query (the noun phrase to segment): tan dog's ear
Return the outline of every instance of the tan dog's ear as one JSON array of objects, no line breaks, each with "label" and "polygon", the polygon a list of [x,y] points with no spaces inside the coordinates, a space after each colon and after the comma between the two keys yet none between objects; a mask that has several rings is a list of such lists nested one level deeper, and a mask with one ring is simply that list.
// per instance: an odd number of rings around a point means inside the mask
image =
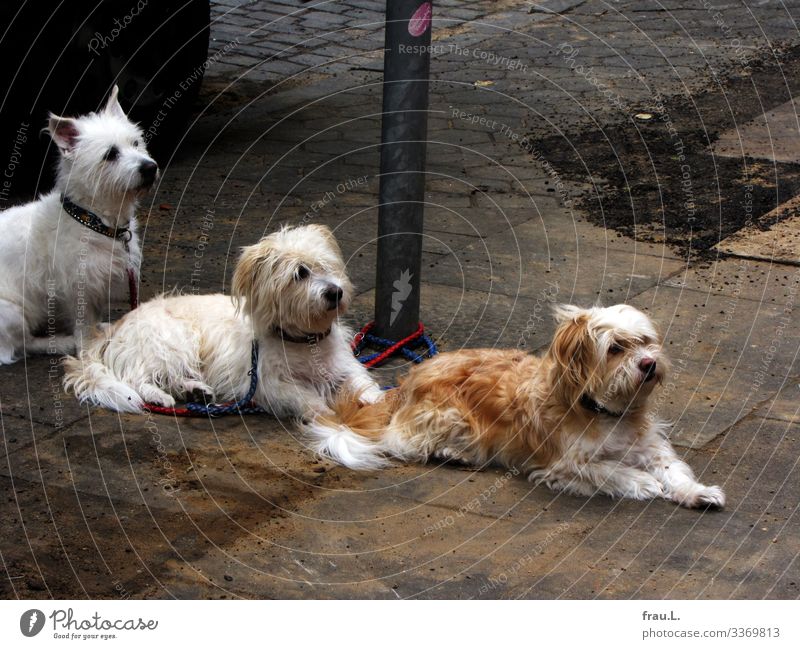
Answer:
[{"label": "tan dog's ear", "polygon": [[575,320],[582,315],[588,315],[588,311],[575,305],[567,304],[558,304],[553,307],[553,315],[557,324],[563,324],[563,323],[571,320]]},{"label": "tan dog's ear", "polygon": [[548,353],[558,368],[560,387],[568,391],[570,400],[576,399],[585,391],[592,392],[592,388],[595,360],[595,344],[589,328],[589,313],[585,310],[569,305],[560,305],[556,311],[556,318],[559,324]]}]

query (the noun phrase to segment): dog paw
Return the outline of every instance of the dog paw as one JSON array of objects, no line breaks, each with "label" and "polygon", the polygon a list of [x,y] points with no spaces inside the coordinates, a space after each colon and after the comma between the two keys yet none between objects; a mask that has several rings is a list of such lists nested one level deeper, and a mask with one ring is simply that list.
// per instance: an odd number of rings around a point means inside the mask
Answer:
[{"label": "dog paw", "polygon": [[[448,463],[461,464],[467,466],[471,465],[467,459],[465,459],[463,452],[457,449],[448,447],[445,447],[435,450],[432,456],[434,459]],[[474,470],[473,466],[470,470]]]},{"label": "dog paw", "polygon": [[183,382],[182,388],[184,393],[189,394],[196,393],[204,395],[208,395],[208,400],[212,400],[214,397],[214,393],[210,386],[200,381],[192,380],[187,380]]},{"label": "dog paw", "polygon": [[708,508],[715,509],[722,509],[725,505],[725,494],[719,486],[701,486],[685,504],[686,507],[702,509]]},{"label": "dog paw", "polygon": [[537,484],[541,484],[545,482],[547,475],[547,471],[537,469],[530,472],[527,476],[527,480],[532,483]]},{"label": "dog paw", "polygon": [[628,493],[625,493],[624,496],[639,500],[648,500],[664,496],[664,486],[656,479],[646,474],[644,476],[635,478],[628,487]]},{"label": "dog paw", "polygon": [[359,400],[362,404],[370,404],[375,403],[381,400],[384,396],[384,391],[376,386],[372,386],[363,391],[360,395]]},{"label": "dog paw", "polygon": [[665,497],[686,508],[699,509],[720,509],[724,508],[726,499],[724,493],[720,487],[716,486],[705,486],[701,484],[694,484],[682,489],[674,490],[665,495]]},{"label": "dog paw", "polygon": [[145,402],[164,407],[174,407],[176,403],[175,398],[160,389],[150,386],[145,386],[140,389],[140,394]]}]

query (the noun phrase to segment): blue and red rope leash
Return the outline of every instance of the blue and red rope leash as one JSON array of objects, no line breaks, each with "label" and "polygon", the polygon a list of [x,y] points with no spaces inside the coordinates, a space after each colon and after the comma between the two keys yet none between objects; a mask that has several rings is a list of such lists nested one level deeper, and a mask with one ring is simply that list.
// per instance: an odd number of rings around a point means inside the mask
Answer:
[{"label": "blue and red rope leash", "polygon": [[[423,324],[419,323],[417,330],[407,337],[399,341],[392,341],[369,333],[374,326],[374,320],[363,327],[361,331],[355,335],[352,347],[354,353],[362,364],[369,368],[380,366],[385,361],[399,353],[414,363],[418,363],[437,354],[436,344],[425,332]],[[362,357],[361,353],[367,345],[382,350]],[[423,344],[427,347],[424,353],[419,354],[413,350]]]},{"label": "blue and red rope leash", "polygon": [[[427,358],[432,357],[438,353],[435,343],[425,332],[424,327],[421,322],[417,330],[409,336],[399,341],[393,341],[379,337],[369,333],[375,322],[369,322],[354,338],[352,348],[359,361],[368,368],[377,367],[399,353],[414,363],[420,363]],[[190,417],[198,417],[202,416],[215,417],[236,414],[261,414],[268,411],[252,403],[258,385],[258,363],[259,351],[257,341],[253,341],[251,354],[250,385],[247,393],[243,399],[220,404],[208,404],[188,401],[183,407],[167,407],[150,404],[145,404],[145,409],[149,412],[157,414]],[[368,346],[381,350],[361,357],[361,352]],[[426,348],[421,354],[413,351],[424,344]]]},{"label": "blue and red rope leash", "polygon": [[262,408],[253,404],[252,400],[256,392],[258,381],[258,361],[259,351],[257,341],[253,341],[251,355],[251,368],[248,374],[250,378],[249,390],[243,399],[220,404],[209,404],[194,402],[187,402],[183,408],[158,406],[153,404],[145,404],[145,409],[151,413],[178,416],[204,416],[215,417],[236,414],[259,414],[268,412]]}]

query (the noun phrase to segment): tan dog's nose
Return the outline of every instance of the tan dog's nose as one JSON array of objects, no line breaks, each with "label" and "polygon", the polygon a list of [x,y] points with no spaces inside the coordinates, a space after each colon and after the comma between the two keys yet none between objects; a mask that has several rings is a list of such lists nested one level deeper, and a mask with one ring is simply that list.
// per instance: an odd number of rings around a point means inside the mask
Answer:
[{"label": "tan dog's nose", "polygon": [[654,377],[656,370],[657,365],[655,359],[648,357],[642,358],[639,363],[639,368],[645,375],[647,381]]}]

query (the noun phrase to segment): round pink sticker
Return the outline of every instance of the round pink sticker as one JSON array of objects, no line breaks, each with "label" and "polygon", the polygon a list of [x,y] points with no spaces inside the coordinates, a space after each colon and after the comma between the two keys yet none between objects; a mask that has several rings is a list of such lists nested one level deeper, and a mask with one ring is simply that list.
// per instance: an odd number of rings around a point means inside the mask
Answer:
[{"label": "round pink sticker", "polygon": [[418,7],[409,21],[408,28],[409,33],[414,37],[418,37],[425,33],[431,23],[432,13],[432,6],[430,2],[425,2]]}]

